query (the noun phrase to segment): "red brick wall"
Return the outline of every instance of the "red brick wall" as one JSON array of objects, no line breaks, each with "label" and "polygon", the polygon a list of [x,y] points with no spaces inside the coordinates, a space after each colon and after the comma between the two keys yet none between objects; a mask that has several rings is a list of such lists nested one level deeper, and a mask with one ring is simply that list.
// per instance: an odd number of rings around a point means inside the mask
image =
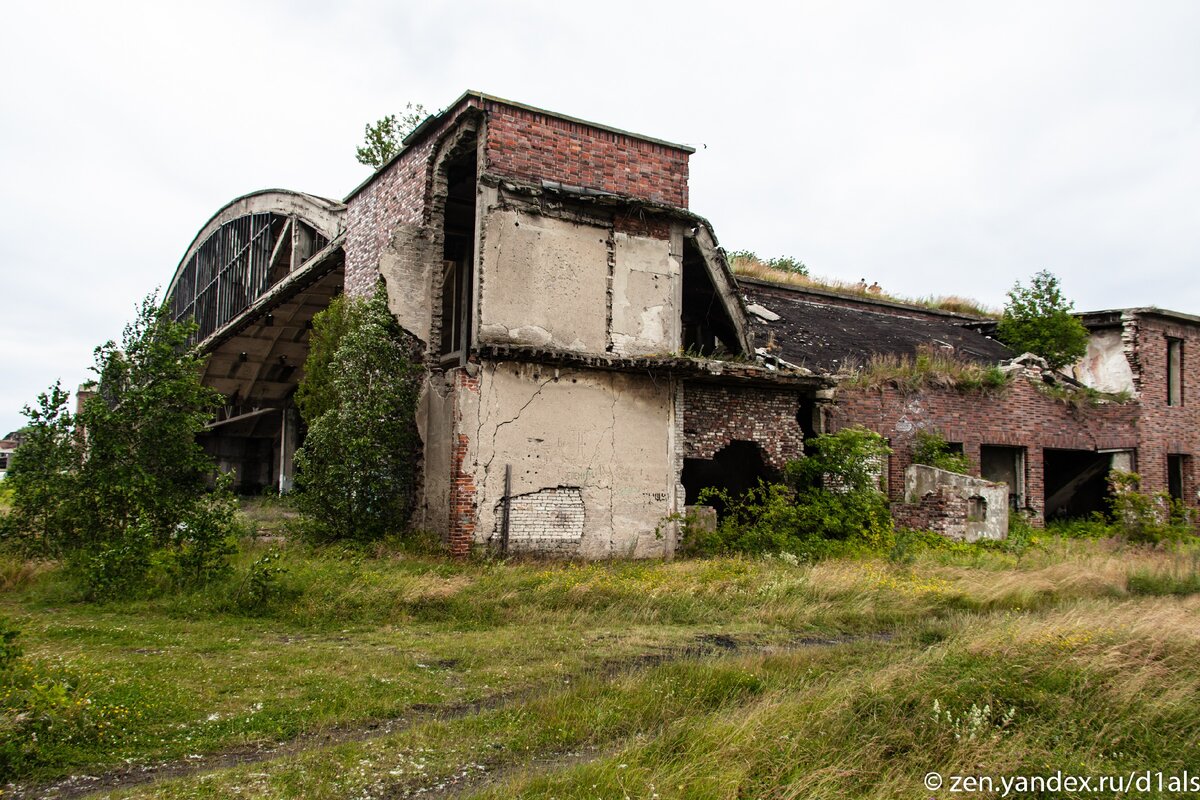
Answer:
[{"label": "red brick wall", "polygon": [[[1145,491],[1166,491],[1168,487],[1167,458],[1170,454],[1197,455],[1200,448],[1200,371],[1191,365],[1200,365],[1200,332],[1195,327],[1164,319],[1141,316],[1136,321],[1134,368],[1138,381],[1142,415],[1141,432],[1142,440],[1137,459],[1137,469],[1143,479],[1142,486]],[[1167,406],[1167,337],[1183,340],[1183,405]],[[1190,504],[1196,504],[1197,481],[1194,472],[1184,476],[1184,495]],[[1185,464],[1194,469],[1195,458],[1186,460]]]},{"label": "red brick wall", "polygon": [[979,476],[980,445],[1000,445],[1026,448],[1026,500],[1037,513],[1036,524],[1041,524],[1044,511],[1043,448],[1085,450],[1138,448],[1138,403],[1076,408],[1042,394],[1025,376],[1017,376],[1006,389],[993,395],[961,393],[953,389],[925,389],[909,395],[893,388],[871,389],[838,389],[836,406],[831,409],[831,426],[834,431],[857,423],[888,437],[893,451],[888,470],[889,494],[894,501],[903,498],[904,471],[911,462],[915,432],[922,429],[939,433],[949,442],[961,442],[972,466],[972,474]]},{"label": "red brick wall", "polygon": [[346,214],[347,224],[345,282],[345,292],[353,296],[367,294],[373,288],[378,275],[379,257],[399,223],[423,224],[428,185],[432,169],[431,161],[441,130],[404,153],[370,184],[349,200]]},{"label": "red brick wall", "polygon": [[596,189],[686,208],[688,203],[688,152],[545,114],[488,101],[487,171],[531,182],[539,182],[544,179]]},{"label": "red brick wall", "polygon": [[753,441],[760,445],[767,463],[774,469],[781,469],[788,462],[803,455],[803,433],[797,421],[799,399],[795,391],[687,383],[684,388],[683,442],[685,458],[709,459],[734,440]]},{"label": "red brick wall", "polygon": [[[486,163],[483,171],[537,183],[544,179],[685,207],[688,201],[688,152],[679,149],[604,130],[589,125],[469,96],[435,128],[430,130],[364,188],[347,201],[346,293],[358,296],[370,292],[377,278],[379,257],[399,223],[428,224],[432,162],[439,139],[461,119],[461,109],[480,106],[488,113]],[[664,238],[670,235],[668,222],[627,218],[621,222],[627,232]]]},{"label": "red brick wall", "polygon": [[[455,416],[456,432],[453,437],[451,457],[450,520],[447,545],[451,554],[459,557],[468,555],[474,538],[477,515],[476,490],[472,471],[466,468],[470,445],[469,437],[462,430],[461,412],[456,407]],[[456,398],[464,392],[480,393],[480,378],[470,376],[465,369],[457,369],[454,374]]]}]

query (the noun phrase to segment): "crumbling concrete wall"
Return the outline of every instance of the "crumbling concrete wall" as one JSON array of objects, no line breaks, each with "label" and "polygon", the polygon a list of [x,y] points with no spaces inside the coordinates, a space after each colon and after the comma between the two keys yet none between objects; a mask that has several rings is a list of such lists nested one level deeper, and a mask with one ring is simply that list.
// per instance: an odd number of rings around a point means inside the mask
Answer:
[{"label": "crumbling concrete wall", "polygon": [[593,353],[605,353],[607,341],[607,284],[611,231],[607,228],[505,209],[490,209],[485,218],[481,282],[479,342],[494,344],[516,344]]},{"label": "crumbling concrete wall", "polygon": [[423,477],[420,496],[413,522],[416,526],[447,538],[449,533],[452,486],[452,457],[455,432],[455,395],[452,376],[434,374],[427,379],[422,387],[417,412],[417,426],[423,449]]},{"label": "crumbling concrete wall", "polygon": [[681,339],[682,265],[682,225],[675,223],[642,235],[619,230],[611,219],[575,215],[568,219],[541,213],[537,206],[498,205],[497,192],[484,190],[489,204],[483,228],[483,253],[480,270],[479,341],[484,344],[521,345],[599,354],[610,353],[626,357],[677,352]]},{"label": "crumbling concrete wall", "polygon": [[681,341],[682,270],[682,232],[676,224],[673,237],[662,239],[616,231],[613,235],[614,257],[611,301],[610,350],[618,355],[631,356],[675,352]]},{"label": "crumbling concrete wall", "polygon": [[[609,371],[557,369],[543,365],[501,361],[481,364],[473,385],[463,384],[456,391],[456,439],[463,444],[462,457],[452,470],[458,469],[457,495],[452,500],[450,541],[498,548],[504,504],[505,465],[510,465],[509,551],[533,550],[583,558],[660,556],[670,552],[672,537],[663,535],[663,523],[676,509],[676,474],[673,437],[674,387],[671,381]],[[464,515],[468,493],[474,515],[469,524]]]},{"label": "crumbling concrete wall", "polygon": [[1072,367],[1071,371],[1075,379],[1088,386],[1102,392],[1117,393],[1126,392],[1132,395],[1135,391],[1134,376],[1126,351],[1126,346],[1122,329],[1104,329],[1092,332],[1089,338],[1086,352],[1080,361]]},{"label": "crumbling concrete wall", "polygon": [[904,500],[893,505],[893,516],[898,526],[912,529],[934,531],[954,540],[972,542],[982,539],[1001,540],[1007,537],[1009,511],[1008,486],[923,465],[912,464],[905,470]]},{"label": "crumbling concrete wall", "polygon": [[441,263],[441,245],[427,228],[409,224],[400,224],[395,227],[392,238],[379,256],[379,271],[386,284],[389,309],[403,328],[419,340],[425,349],[430,345],[433,301],[433,282]]}]

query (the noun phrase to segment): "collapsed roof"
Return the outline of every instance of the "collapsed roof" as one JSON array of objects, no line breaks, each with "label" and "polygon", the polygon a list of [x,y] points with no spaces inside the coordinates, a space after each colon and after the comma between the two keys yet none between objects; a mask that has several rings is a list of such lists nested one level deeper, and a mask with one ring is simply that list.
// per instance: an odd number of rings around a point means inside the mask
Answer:
[{"label": "collapsed roof", "polygon": [[874,355],[915,356],[921,348],[934,347],[963,360],[993,365],[1016,355],[999,342],[965,326],[971,318],[944,312],[907,308],[901,305],[872,300],[841,300],[848,305],[835,305],[822,301],[811,292],[754,280],[739,279],[758,346],[765,347],[788,362],[818,371],[836,371],[844,367],[864,364]]}]

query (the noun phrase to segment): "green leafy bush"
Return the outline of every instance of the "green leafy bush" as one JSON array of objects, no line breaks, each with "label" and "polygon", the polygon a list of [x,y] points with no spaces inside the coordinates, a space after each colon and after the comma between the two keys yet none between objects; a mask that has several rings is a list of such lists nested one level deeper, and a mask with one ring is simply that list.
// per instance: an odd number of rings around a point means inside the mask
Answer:
[{"label": "green leafy bush", "polygon": [[148,575],[156,565],[174,563],[173,575],[188,584],[221,576],[235,536],[229,478],[219,481],[215,494],[205,488],[216,467],[196,440],[221,400],[219,394],[201,383],[202,358],[189,346],[194,323],[175,321],[153,296],[144,299],[133,322],[125,328],[119,344],[110,341],[95,349],[93,392],[74,417],[66,410],[69,397],[57,384],[38,398],[37,407],[26,407],[28,441],[14,453],[12,473],[12,507],[0,535],[23,551],[66,558],[75,567],[88,597],[108,598],[146,593]]},{"label": "green leafy bush", "polygon": [[1112,490],[1110,501],[1113,517],[1123,536],[1131,542],[1155,544],[1167,541],[1177,541],[1187,536],[1194,535],[1195,529],[1192,513],[1182,502],[1173,499],[1167,492],[1141,492],[1141,477],[1136,473],[1115,470],[1109,473],[1109,483]]},{"label": "green leafy bush", "polygon": [[683,551],[695,553],[790,553],[810,560],[836,555],[888,551],[894,543],[894,531],[886,498],[879,488],[880,474],[890,450],[879,435],[858,426],[818,437],[809,442],[810,454],[787,465],[783,483],[763,483],[738,498],[723,490],[709,489],[701,492],[700,503],[715,501],[726,509],[715,531],[687,529]]},{"label": "green leafy bush", "polygon": [[1088,331],[1072,313],[1073,305],[1062,294],[1057,277],[1044,269],[1033,276],[1027,288],[1018,281],[1008,293],[1009,300],[997,328],[998,339],[1018,353],[1031,352],[1045,359],[1052,369],[1058,369],[1076,361],[1085,353],[1089,336]]},{"label": "green leafy bush", "polygon": [[415,487],[418,438],[415,419],[422,368],[414,346],[389,312],[383,284],[368,300],[349,300],[349,325],[341,336],[328,367],[333,394],[330,405],[314,420],[310,420],[307,438],[296,457],[299,508],[319,523],[326,536],[344,539],[374,539],[403,530],[407,525]]},{"label": "green leafy bush", "polygon": [[18,631],[7,618],[0,616],[0,782],[7,781],[42,763],[53,763],[57,757],[54,751],[65,745],[110,741],[122,735],[132,715],[126,707],[93,702],[80,688],[80,681],[76,676],[52,672],[25,662],[18,641]]},{"label": "green leafy bush", "polygon": [[943,437],[935,432],[918,430],[915,437],[913,455],[913,463],[929,466],[951,472],[965,475],[969,474],[970,462],[964,453],[952,451]]}]

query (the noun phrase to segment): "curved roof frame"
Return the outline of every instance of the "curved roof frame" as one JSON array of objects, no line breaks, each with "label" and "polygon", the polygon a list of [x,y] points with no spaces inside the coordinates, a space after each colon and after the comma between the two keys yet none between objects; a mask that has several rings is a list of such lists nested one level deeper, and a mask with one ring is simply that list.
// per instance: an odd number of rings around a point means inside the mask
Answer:
[{"label": "curved roof frame", "polygon": [[266,189],[249,193],[236,198],[217,211],[196,234],[177,266],[167,290],[166,297],[171,296],[186,265],[200,247],[225,224],[238,218],[263,213],[273,213],[283,216],[299,218],[328,240],[332,241],[343,228],[342,218],[346,208],[344,204],[330,199],[291,190],[277,189]]}]

